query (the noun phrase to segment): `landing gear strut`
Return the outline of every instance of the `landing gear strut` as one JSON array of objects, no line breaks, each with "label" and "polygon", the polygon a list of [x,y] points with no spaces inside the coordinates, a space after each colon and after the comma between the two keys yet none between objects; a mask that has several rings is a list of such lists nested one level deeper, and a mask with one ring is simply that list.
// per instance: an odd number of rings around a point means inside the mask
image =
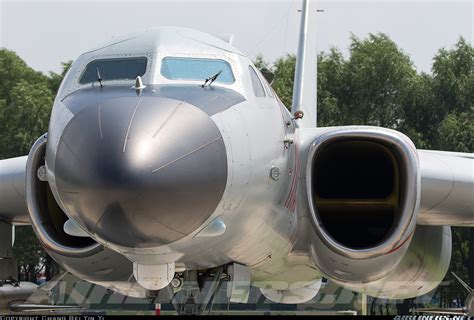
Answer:
[{"label": "landing gear strut", "polygon": [[[173,295],[172,302],[179,315],[196,315],[204,313],[210,304],[214,299],[222,284],[227,279],[223,271],[224,267],[221,266],[207,271],[201,274],[198,271],[194,270],[187,271],[183,273],[182,284],[181,290]],[[168,290],[172,289],[168,286]]]},{"label": "landing gear strut", "polygon": [[210,315],[218,293],[225,281],[226,285],[226,291],[227,303],[247,303],[249,297],[250,287],[250,269],[246,266],[234,263],[205,270],[188,270],[181,273],[176,273],[174,278],[168,286],[159,292],[154,302],[163,304],[171,302],[179,315],[200,315],[207,311]]}]

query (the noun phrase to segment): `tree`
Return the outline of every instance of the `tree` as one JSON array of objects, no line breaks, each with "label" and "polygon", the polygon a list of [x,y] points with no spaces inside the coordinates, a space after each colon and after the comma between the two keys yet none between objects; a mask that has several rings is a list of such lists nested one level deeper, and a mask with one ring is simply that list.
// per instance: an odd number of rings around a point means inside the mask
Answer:
[{"label": "tree", "polygon": [[41,73],[30,68],[14,53],[3,48],[0,52],[0,132],[2,132],[0,139],[0,159],[26,155],[34,142],[39,136],[47,131],[53,98],[53,94],[50,89],[49,84],[49,78]]},{"label": "tree", "polygon": [[343,124],[355,124],[372,125],[398,129],[404,99],[410,87],[416,76],[416,72],[409,57],[385,34],[369,34],[368,38],[361,40],[352,35],[351,40],[350,57],[344,67],[343,78],[341,79],[344,91],[340,98],[341,115],[343,119]]},{"label": "tree", "polygon": [[[54,97],[61,82],[72,62],[63,63],[63,70],[59,75],[52,72],[47,76],[30,68],[13,52],[3,49],[0,52],[0,130],[3,134],[0,138],[0,159],[26,155],[37,138],[48,130],[49,120]],[[18,261],[20,280],[36,282],[38,273],[44,270],[48,280],[58,272],[59,266],[48,256],[41,246],[31,227],[16,227],[16,240],[13,252]]]},{"label": "tree", "polygon": [[59,88],[62,81],[71,67],[73,61],[69,59],[69,61],[61,63],[62,69],[61,73],[59,74],[52,72],[49,73],[49,82],[51,91],[55,94],[56,94]]},{"label": "tree", "polygon": [[342,98],[345,93],[344,80],[344,71],[345,61],[341,52],[336,48],[331,48],[329,53],[327,54],[323,52],[318,56],[317,93],[318,115],[318,126],[335,126],[344,122],[340,107]]},{"label": "tree", "polygon": [[432,78],[429,74],[422,73],[421,75],[414,77],[407,90],[402,105],[402,115],[399,129],[410,137],[416,146],[421,149],[430,149],[437,136],[439,124],[442,119],[438,110],[440,107],[435,101]]},{"label": "tree", "polygon": [[254,62],[255,67],[259,70],[268,82],[269,83],[271,84],[272,83],[274,79],[274,75],[268,63],[264,60],[262,55],[260,54],[259,54]]},{"label": "tree", "polygon": [[18,269],[19,279],[22,281],[28,281],[36,283],[38,274],[43,270],[44,265],[45,253],[31,227],[32,226],[20,226],[15,228],[15,243],[13,249],[13,254],[18,262]]},{"label": "tree", "polygon": [[4,49],[0,49],[0,99],[4,99],[8,105],[11,100],[11,91],[14,86],[21,81],[25,81],[31,84],[45,83],[49,80],[40,72],[38,72],[28,67],[24,61],[17,56],[14,52]]},{"label": "tree", "polygon": [[53,97],[49,88],[46,84],[42,83],[31,84],[22,80],[12,87],[10,95],[10,103],[2,107],[0,130],[4,133],[0,139],[1,146],[2,157],[8,158],[27,154],[33,143],[39,136],[47,131],[49,121],[49,117],[52,107]]},{"label": "tree", "polygon": [[437,148],[444,150],[450,150],[460,152],[473,152],[474,148],[474,108],[473,106],[469,112],[455,113],[448,114],[439,126],[439,135],[437,139]]},{"label": "tree", "polygon": [[474,49],[462,36],[455,45],[453,49],[449,50],[444,48],[439,50],[433,61],[433,65],[432,69],[434,90],[436,99],[436,103],[440,105],[444,115],[453,112],[459,113],[464,112],[468,112],[472,109],[474,101]]},{"label": "tree", "polygon": [[[328,54],[322,53],[317,57],[318,61],[318,125],[339,125],[360,124],[382,126],[392,128],[399,128],[404,103],[417,78],[417,74],[408,56],[385,34],[370,34],[367,39],[361,40],[352,35],[349,60],[345,60],[341,52],[333,47]],[[276,78],[272,85],[274,89],[286,106],[291,106],[291,101],[296,58],[293,54],[277,60],[272,68]]]},{"label": "tree", "polygon": [[292,104],[292,96],[293,92],[294,76],[296,64],[296,57],[293,55],[287,55],[286,57],[280,58],[276,61],[273,68],[274,78],[272,86],[276,93],[287,108],[290,108]]}]

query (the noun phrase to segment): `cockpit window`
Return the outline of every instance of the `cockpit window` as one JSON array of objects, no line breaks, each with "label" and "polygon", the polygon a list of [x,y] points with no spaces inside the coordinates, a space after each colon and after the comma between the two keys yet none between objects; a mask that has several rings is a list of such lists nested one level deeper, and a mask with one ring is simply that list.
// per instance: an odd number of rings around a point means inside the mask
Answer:
[{"label": "cockpit window", "polygon": [[136,57],[132,58],[103,59],[91,61],[87,66],[80,79],[79,84],[85,84],[95,82],[98,80],[98,74],[103,81],[125,79],[134,79],[138,76],[142,76],[145,74],[147,65],[147,58],[143,57]]},{"label": "cockpit window", "polygon": [[232,84],[235,80],[232,70],[229,63],[223,60],[215,59],[189,58],[171,57],[167,57],[162,60],[161,73],[165,78],[172,80],[194,80],[203,81],[209,77],[214,75],[220,71],[222,72],[215,81],[217,83]]},{"label": "cockpit window", "polygon": [[253,90],[256,97],[265,97],[265,92],[262,84],[258,77],[258,76],[255,70],[250,66],[249,65],[249,70],[251,78]]},{"label": "cockpit window", "polygon": [[262,80],[261,82],[265,88],[266,91],[268,96],[271,98],[275,98],[274,97],[273,91],[270,85],[267,80],[259,70],[258,69],[256,70],[260,76],[260,80],[261,78]]}]

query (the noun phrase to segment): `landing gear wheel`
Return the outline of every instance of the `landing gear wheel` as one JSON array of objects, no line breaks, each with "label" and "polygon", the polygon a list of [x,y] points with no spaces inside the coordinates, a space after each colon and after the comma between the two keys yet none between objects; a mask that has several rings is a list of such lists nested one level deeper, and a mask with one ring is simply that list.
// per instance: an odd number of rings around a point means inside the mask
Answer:
[{"label": "landing gear wheel", "polygon": [[[208,306],[212,306],[216,293],[219,289],[223,280],[222,277],[223,267],[219,267],[208,271],[199,276],[197,271],[186,271],[183,276],[183,285],[180,291],[175,294],[172,299],[172,302],[176,310],[179,315],[200,315],[204,313]],[[169,286],[167,290],[172,290]]]}]

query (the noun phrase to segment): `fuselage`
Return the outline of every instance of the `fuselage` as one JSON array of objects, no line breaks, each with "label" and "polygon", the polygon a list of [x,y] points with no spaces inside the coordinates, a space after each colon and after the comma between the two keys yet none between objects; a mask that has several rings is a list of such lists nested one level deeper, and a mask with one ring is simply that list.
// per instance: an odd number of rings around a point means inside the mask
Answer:
[{"label": "fuselage", "polygon": [[[294,267],[286,258],[294,242],[297,229],[296,198],[299,157],[295,123],[286,109],[251,60],[223,41],[203,33],[180,28],[161,28],[137,35],[115,39],[112,43],[82,55],[75,61],[62,84],[54,104],[48,136],[46,163],[48,178],[54,197],[65,213],[97,242],[122,254],[133,262],[145,265],[161,265],[175,262],[176,270],[203,269],[234,262],[250,266],[254,282],[287,279],[286,271]],[[203,87],[204,79],[200,75],[210,75],[225,70],[212,84]],[[122,73],[110,80],[108,68],[136,70],[130,74]],[[312,279],[316,276],[310,271],[307,275],[299,273],[298,280]],[[144,86],[137,89],[135,76],[140,76]]]}]

